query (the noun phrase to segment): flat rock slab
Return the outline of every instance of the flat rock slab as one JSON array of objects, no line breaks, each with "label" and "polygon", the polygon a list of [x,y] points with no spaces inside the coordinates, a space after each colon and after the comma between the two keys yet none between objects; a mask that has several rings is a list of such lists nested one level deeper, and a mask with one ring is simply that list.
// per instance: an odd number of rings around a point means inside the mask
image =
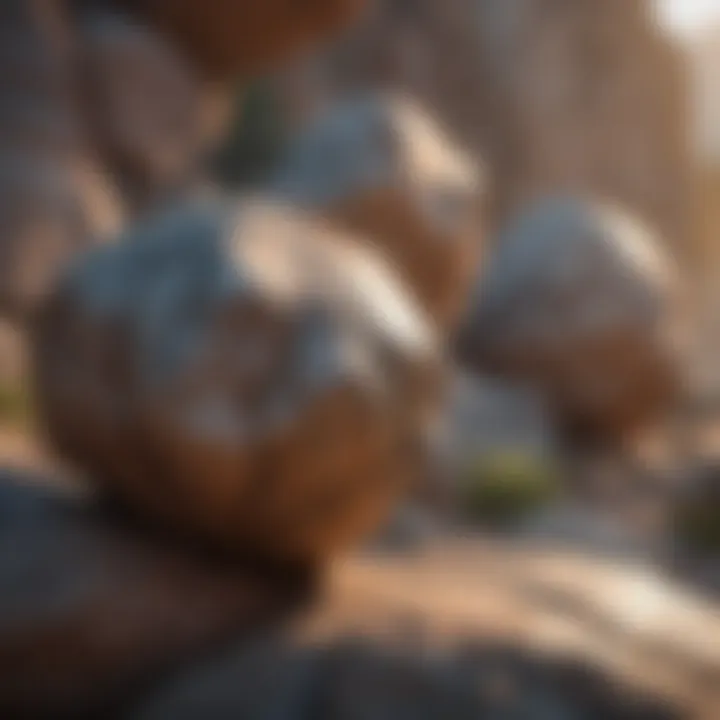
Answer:
[{"label": "flat rock slab", "polygon": [[39,479],[3,471],[0,475],[0,716],[10,718],[106,717],[159,673],[203,652],[242,628],[244,619],[252,626],[280,609],[274,599],[286,598],[291,606],[289,588],[281,590],[250,572],[242,574],[211,559],[185,555],[124,526],[120,520],[109,517],[87,497],[44,487]]},{"label": "flat rock slab", "polygon": [[543,547],[471,540],[439,544],[413,556],[359,556],[342,560],[334,569],[328,594],[294,629],[229,652],[180,675],[128,717],[138,720],[183,720],[187,718],[294,718],[413,719],[482,718],[663,720],[717,717],[720,664],[720,620],[717,609],[691,596],[648,569]]}]

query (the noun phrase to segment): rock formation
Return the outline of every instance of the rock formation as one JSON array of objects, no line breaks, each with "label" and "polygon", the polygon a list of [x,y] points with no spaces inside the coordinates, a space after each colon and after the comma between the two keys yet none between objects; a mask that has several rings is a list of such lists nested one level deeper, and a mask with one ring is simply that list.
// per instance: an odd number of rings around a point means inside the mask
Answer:
[{"label": "rock formation", "polygon": [[287,100],[288,115],[299,122],[341,97],[371,88],[400,88],[419,98],[465,148],[488,164],[494,182],[489,221],[496,230],[520,207],[540,194],[578,190],[622,203],[657,228],[673,250],[686,251],[691,157],[685,141],[690,119],[682,57],[662,33],[647,0],[507,0],[447,0],[441,4],[424,0],[383,0],[366,14],[365,21],[326,52],[318,52],[305,64],[295,64],[278,78],[278,87]]},{"label": "rock formation", "polygon": [[217,140],[226,118],[231,85],[314,43],[353,17],[363,0],[327,0],[307,6],[284,0],[269,2],[201,3],[172,0],[7,0],[0,9],[0,298],[0,314],[17,321],[30,315],[66,260],[80,250],[117,233],[121,226],[160,201],[190,192],[209,140]]}]

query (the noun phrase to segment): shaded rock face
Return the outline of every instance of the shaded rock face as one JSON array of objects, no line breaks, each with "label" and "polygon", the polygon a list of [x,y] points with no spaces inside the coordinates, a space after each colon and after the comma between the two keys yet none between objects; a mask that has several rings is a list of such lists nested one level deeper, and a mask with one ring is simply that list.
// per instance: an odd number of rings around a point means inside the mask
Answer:
[{"label": "shaded rock face", "polygon": [[83,89],[84,108],[89,122],[88,131],[94,144],[113,172],[131,206],[136,211],[145,209],[197,182],[202,173],[205,155],[223,133],[230,113],[229,92],[212,86],[200,78],[195,68],[167,39],[133,19],[116,13],[95,11],[80,18],[77,34]]},{"label": "shaded rock face", "polygon": [[373,528],[415,471],[438,387],[439,355],[433,333],[393,275],[370,250],[280,204],[251,199],[235,208],[213,202],[163,214],[124,238],[118,246],[93,253],[67,275],[41,315],[35,351],[40,402],[51,438],[63,454],[144,514],[235,550],[245,546],[274,555],[317,559]]},{"label": "shaded rock face", "polygon": [[91,244],[91,238],[116,229],[122,216],[122,210],[113,191],[86,145],[81,118],[72,100],[69,41],[64,20],[56,3],[31,3],[9,0],[0,9],[0,190],[0,313],[10,318],[23,318],[31,311],[65,261],[77,251]]},{"label": "shaded rock face", "polygon": [[384,0],[367,13],[364,22],[324,53],[317,54],[305,65],[294,65],[277,81],[288,99],[288,113],[300,120],[339,97],[371,87],[403,88],[432,108],[455,138],[488,164],[493,174],[493,191],[489,219],[493,229],[504,223],[522,204],[545,193],[578,190],[599,195],[624,204],[658,228],[674,249],[683,250],[687,237],[688,187],[691,158],[685,142],[689,115],[682,59],[657,27],[649,4],[643,0],[602,2],[566,0],[448,0],[440,4],[422,0]]},{"label": "shaded rock face", "polygon": [[164,673],[222,643],[232,633],[246,632],[262,621],[279,618],[299,604],[303,590],[245,568],[228,567],[212,559],[165,547],[159,538],[147,536],[114,517],[82,495],[58,491],[37,478],[3,473],[0,481],[0,711],[5,718],[51,718],[110,717]]},{"label": "shaded rock face", "polygon": [[501,234],[496,252],[478,282],[474,299],[460,333],[459,352],[471,368],[525,381],[541,392],[565,424],[597,433],[623,434],[658,416],[674,400],[679,383],[671,331],[677,297],[673,267],[645,228],[617,209],[576,198],[552,198],[533,205]]},{"label": "shaded rock face", "polygon": [[331,109],[296,139],[279,171],[275,188],[282,196],[364,234],[386,253],[428,313],[442,330],[450,330],[464,306],[477,263],[481,245],[481,199],[484,188],[480,170],[444,137],[442,132],[420,107],[404,96],[372,94]]}]

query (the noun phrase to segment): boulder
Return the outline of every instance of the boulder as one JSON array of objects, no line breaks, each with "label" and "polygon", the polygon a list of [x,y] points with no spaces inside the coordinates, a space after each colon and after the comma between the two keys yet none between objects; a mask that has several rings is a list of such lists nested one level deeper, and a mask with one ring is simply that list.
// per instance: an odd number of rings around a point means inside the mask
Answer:
[{"label": "boulder", "polygon": [[267,619],[278,619],[300,602],[305,590],[270,575],[165,545],[162,537],[148,535],[97,504],[90,496],[53,487],[53,475],[38,477],[2,471],[0,481],[0,715],[10,718],[52,718],[109,717],[167,672],[223,644],[230,633],[238,637]]},{"label": "boulder", "polygon": [[480,209],[484,191],[482,174],[474,163],[449,141],[422,108],[406,97],[381,94],[371,94],[336,106],[323,115],[297,138],[279,172],[276,188],[283,196],[364,234],[389,257],[435,322],[444,330],[450,330],[464,306],[480,253],[482,233]]},{"label": "boulder", "polygon": [[424,449],[423,437],[434,413],[441,358],[435,336],[391,270],[362,243],[275,201],[253,198],[237,204],[210,200],[156,215],[110,247],[93,252],[69,271],[40,315],[34,348],[40,414],[58,451],[142,515],[219,546],[302,560],[321,558],[372,529],[413,476]]},{"label": "boulder", "polygon": [[676,280],[672,263],[665,257],[649,230],[617,208],[579,198],[559,197],[546,199],[531,206],[506,228],[498,240],[497,248],[477,286],[475,296],[460,333],[458,345],[463,361],[475,370],[523,381],[543,395],[563,425],[586,432],[616,435],[634,431],[648,421],[658,419],[675,398],[679,385],[679,371],[675,356]]},{"label": "boulder", "polygon": [[337,31],[354,18],[365,4],[363,0],[316,0],[310,4],[299,4],[293,0],[240,0],[233,2],[214,0],[199,5],[195,0],[117,0],[117,4],[170,38],[207,77],[226,78],[237,76],[247,79],[283,62]]}]

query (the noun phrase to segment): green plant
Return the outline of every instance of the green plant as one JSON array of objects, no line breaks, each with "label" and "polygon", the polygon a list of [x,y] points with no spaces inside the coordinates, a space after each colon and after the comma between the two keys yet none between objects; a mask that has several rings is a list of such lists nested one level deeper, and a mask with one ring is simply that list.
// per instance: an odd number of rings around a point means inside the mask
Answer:
[{"label": "green plant", "polygon": [[547,504],[557,495],[560,485],[558,471],[550,459],[511,449],[486,453],[474,459],[468,466],[461,479],[463,507],[470,519],[494,527],[508,527],[514,525]]}]

